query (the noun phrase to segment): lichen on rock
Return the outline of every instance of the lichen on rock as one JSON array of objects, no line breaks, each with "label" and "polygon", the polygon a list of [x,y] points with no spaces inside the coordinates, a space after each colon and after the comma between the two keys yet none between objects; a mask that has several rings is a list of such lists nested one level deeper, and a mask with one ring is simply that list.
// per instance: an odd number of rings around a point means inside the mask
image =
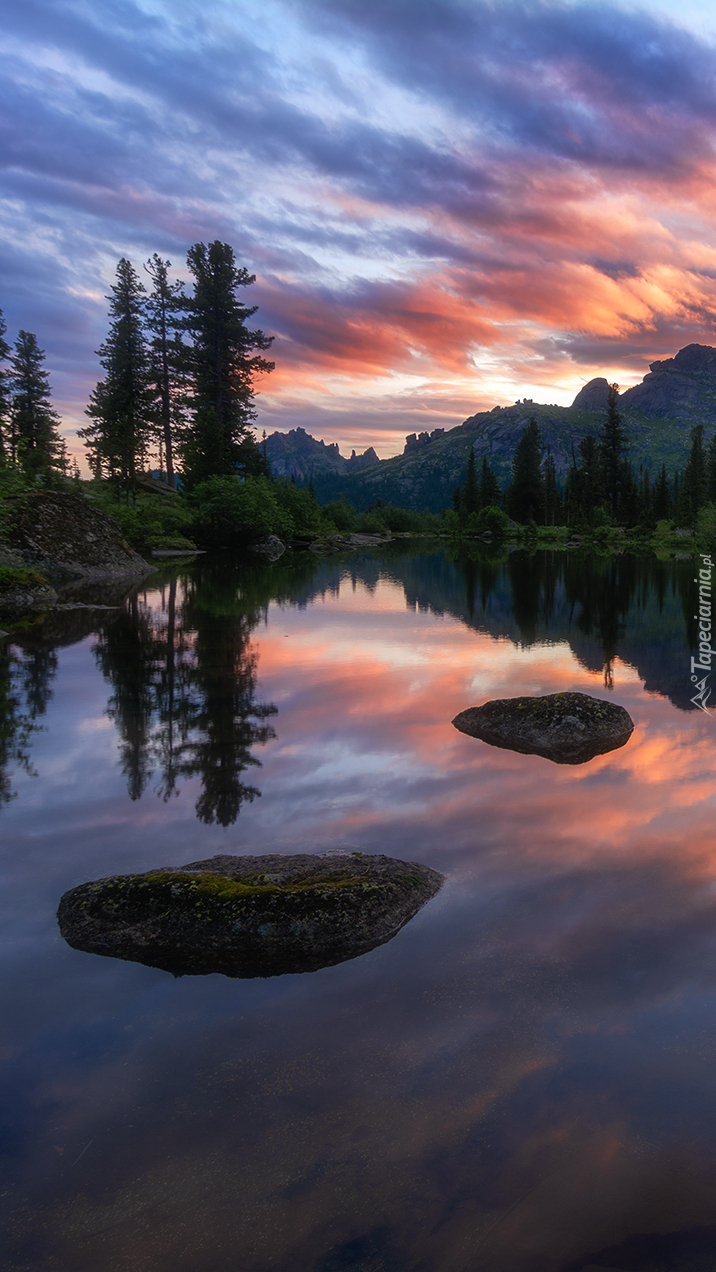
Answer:
[{"label": "lichen on rock", "polygon": [[74,578],[99,579],[115,577],[147,575],[153,568],[127,544],[116,521],[79,494],[63,491],[39,490],[26,492],[21,496],[6,501],[6,540],[14,563],[36,567],[53,582]]},{"label": "lichen on rock", "polygon": [[538,697],[521,697],[487,702],[479,707],[469,708],[457,715],[452,722],[458,730],[494,746],[524,754],[536,754],[557,763],[578,764],[624,746],[631,736],[635,724],[622,706],[578,692],[565,692]]},{"label": "lichen on rock", "polygon": [[61,935],[73,948],[143,963],[180,975],[216,972],[243,978],[309,971],[351,959],[391,939],[442,886],[443,876],[423,865],[356,853],[348,855],[313,855],[246,857],[220,856],[175,868],[160,869],[140,874],[114,876],[82,884],[64,894],[57,913]]}]

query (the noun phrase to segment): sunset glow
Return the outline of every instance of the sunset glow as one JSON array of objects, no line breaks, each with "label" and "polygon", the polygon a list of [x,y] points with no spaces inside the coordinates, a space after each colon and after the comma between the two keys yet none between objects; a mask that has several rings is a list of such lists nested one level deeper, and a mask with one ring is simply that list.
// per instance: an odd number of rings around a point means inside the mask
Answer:
[{"label": "sunset glow", "polygon": [[688,342],[713,343],[716,257],[713,154],[716,102],[714,26],[707,7],[655,3],[637,8],[613,3],[486,4],[483,0],[367,0],[173,5],[130,0],[97,9],[34,0],[7,8],[2,37],[5,90],[2,296],[11,336],[22,326],[39,336],[70,444],[99,371],[95,353],[106,330],[106,293],[121,254],[140,266],[154,250],[171,259],[180,273],[191,242],[221,238],[258,277],[251,294],[262,327],[275,335],[276,372],[260,384],[260,429],[302,427],[344,448],[374,446],[383,457],[401,449],[406,432],[459,423],[467,414],[524,396],[565,405],[594,374],[636,384],[656,357],[669,356]]}]

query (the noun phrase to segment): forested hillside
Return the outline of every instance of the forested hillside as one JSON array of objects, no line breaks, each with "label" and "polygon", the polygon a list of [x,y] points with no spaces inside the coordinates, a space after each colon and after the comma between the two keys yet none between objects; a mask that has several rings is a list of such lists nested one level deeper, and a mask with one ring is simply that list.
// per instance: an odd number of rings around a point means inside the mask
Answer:
[{"label": "forested hillside", "polygon": [[[525,401],[475,414],[447,432],[407,439],[404,453],[355,472],[326,471],[312,478],[318,499],[327,500],[343,494],[358,507],[366,507],[377,499],[406,507],[436,511],[450,505],[453,489],[464,477],[470,447],[478,463],[486,456],[503,489],[509,483],[512,461],[520,436],[532,417],[538,422],[545,451],[549,447],[558,479],[563,482],[578,453],[579,444],[587,435],[598,436],[606,416],[607,380],[593,380],[580,391],[571,408]],[[618,406],[629,441],[629,458],[635,470],[646,467],[654,480],[664,464],[670,474],[684,470],[688,458],[693,424],[705,424],[705,441],[709,440],[716,424],[716,349],[691,344],[671,359],[655,363],[642,383],[618,396]]]}]

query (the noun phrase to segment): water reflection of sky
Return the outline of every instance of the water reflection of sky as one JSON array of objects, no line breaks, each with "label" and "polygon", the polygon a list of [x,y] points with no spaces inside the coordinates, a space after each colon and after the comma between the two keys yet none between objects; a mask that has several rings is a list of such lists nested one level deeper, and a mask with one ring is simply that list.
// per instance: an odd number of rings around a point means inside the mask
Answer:
[{"label": "water reflection of sky", "polygon": [[[118,761],[117,731],[105,712],[110,691],[92,652],[94,637],[62,648],[43,730],[31,740],[36,777],[16,773],[17,798],[2,810],[4,1143],[11,1184],[6,1195],[11,1269],[80,1272],[279,1269],[445,1272],[653,1266],[595,1255],[639,1233],[672,1233],[716,1226],[716,1096],[712,1077],[716,1043],[716,931],[713,722],[644,689],[636,667],[615,658],[613,700],[627,706],[637,726],[627,747],[575,768],[495,749],[455,732],[449,721],[461,708],[487,698],[576,688],[603,695],[602,671],[587,671],[566,639],[524,648],[475,615],[476,630],[445,608],[413,604],[398,561],[379,578],[331,574],[329,586],[295,604],[273,600],[250,636],[258,656],[257,697],[278,707],[276,738],[256,750],[263,766],[249,774],[262,793],[229,827],[197,821],[198,776],[163,803],[149,783],[141,799],[130,801]],[[239,982],[217,977],[173,979],[155,970],[74,952],[59,940],[53,914],[62,891],[88,878],[228,852],[302,851],[346,847],[423,860],[449,876],[444,890],[390,943],[353,962],[305,976]],[[624,650],[640,631],[658,667],[658,631],[635,603],[625,625]],[[664,683],[689,670],[683,635]],[[663,618],[672,650],[676,619],[667,604]]]}]

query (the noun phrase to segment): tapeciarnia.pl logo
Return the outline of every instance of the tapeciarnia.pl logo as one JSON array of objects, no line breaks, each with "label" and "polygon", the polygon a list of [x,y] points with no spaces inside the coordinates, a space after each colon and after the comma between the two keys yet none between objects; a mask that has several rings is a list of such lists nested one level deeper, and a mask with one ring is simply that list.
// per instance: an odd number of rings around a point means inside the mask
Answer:
[{"label": "tapeciarnia.pl logo", "polygon": [[[693,615],[699,625],[699,659],[691,658],[691,681],[698,691],[690,701],[696,706],[706,711],[711,689],[707,684],[711,668],[712,655],[716,652],[712,648],[712,630],[711,615],[712,611],[711,588],[711,578],[713,566],[709,556],[701,554],[702,567],[694,581],[698,586],[698,614]],[[700,680],[698,672],[706,673]]]}]

